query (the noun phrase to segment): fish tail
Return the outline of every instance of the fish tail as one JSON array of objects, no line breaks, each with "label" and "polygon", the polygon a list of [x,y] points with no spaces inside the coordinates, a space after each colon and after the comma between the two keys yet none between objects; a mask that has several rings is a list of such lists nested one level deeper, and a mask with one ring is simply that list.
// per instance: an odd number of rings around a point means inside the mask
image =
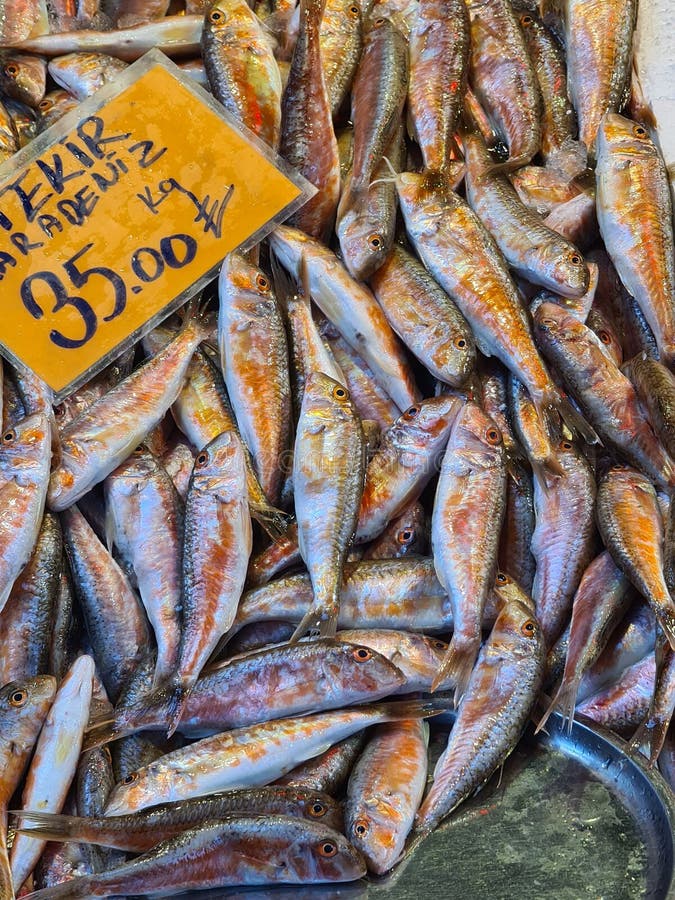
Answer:
[{"label": "fish tail", "polygon": [[321,607],[312,606],[303,617],[301,621],[293,633],[289,640],[290,644],[296,643],[309,632],[312,634],[318,634],[325,620],[324,612]]},{"label": "fish tail", "polygon": [[531,460],[531,465],[533,477],[537,485],[546,496],[551,488],[551,475],[554,474],[558,475],[565,473],[558,472],[554,472],[548,468],[546,464],[535,460]]},{"label": "fish tail", "polygon": [[101,875],[79,877],[24,895],[24,900],[80,900],[102,895],[95,892],[95,886],[101,881]]},{"label": "fish tail", "polygon": [[337,608],[328,613],[328,614],[321,622],[319,626],[319,636],[323,638],[334,638],[337,632],[337,628],[339,609]]},{"label": "fish tail", "polygon": [[649,712],[638,727],[626,747],[625,753],[629,756],[633,756],[638,752],[647,739],[650,746],[650,756],[649,767],[653,767],[656,761],[656,755],[652,759],[653,753],[653,746],[651,738],[648,734],[650,719]]},{"label": "fish tail", "polygon": [[124,732],[119,726],[117,718],[114,716],[104,715],[91,718],[85,732],[83,743],[83,752],[102,746],[125,735]]},{"label": "fish tail", "polygon": [[249,508],[252,516],[264,530],[273,541],[277,541],[286,533],[291,517],[283,511],[269,505],[262,504],[249,501]]},{"label": "fish tail", "polygon": [[40,839],[52,841],[65,842],[73,840],[82,841],[88,841],[83,832],[83,819],[73,816],[18,810],[9,812],[20,820],[20,826],[17,831]]},{"label": "fish tail", "polygon": [[550,423],[551,413],[556,414],[569,430],[573,437],[580,436],[589,444],[600,444],[600,439],[595,431],[579,411],[578,412],[566,397],[558,393],[546,411],[538,410],[544,422]]},{"label": "fish tail", "polygon": [[435,698],[410,700],[397,700],[374,705],[377,712],[391,720],[400,720],[426,718],[432,717],[448,711],[451,707],[451,701],[440,697]]},{"label": "fish tail", "polygon": [[465,641],[461,643],[453,636],[440,667],[435,676],[431,686],[431,692],[435,691],[443,681],[447,679],[453,681],[455,685],[454,705],[457,707],[467,688],[476,660],[480,644],[480,639],[473,639],[469,642]]},{"label": "fish tail", "polygon": [[167,738],[171,738],[175,732],[183,715],[190,692],[191,688],[181,682],[180,683],[174,682],[171,688],[167,705]]},{"label": "fish tail", "polygon": [[563,723],[569,735],[571,732],[574,719],[574,714],[579,686],[579,679],[574,679],[567,683],[564,680],[558,688],[549,705],[536,728],[535,733],[536,734],[543,729],[551,714],[557,709],[563,717]]},{"label": "fish tail", "polygon": [[484,175],[495,175],[500,174],[507,175],[515,171],[530,162],[531,157],[527,154],[519,156],[511,157],[501,162],[496,162],[485,167]]},{"label": "fish tail", "polygon": [[7,900],[14,900],[15,896],[7,847],[7,815],[4,809],[0,811],[0,897]]},{"label": "fish tail", "polygon": [[657,611],[657,618],[660,625],[671,648],[675,651],[675,615],[671,611],[666,609]]}]

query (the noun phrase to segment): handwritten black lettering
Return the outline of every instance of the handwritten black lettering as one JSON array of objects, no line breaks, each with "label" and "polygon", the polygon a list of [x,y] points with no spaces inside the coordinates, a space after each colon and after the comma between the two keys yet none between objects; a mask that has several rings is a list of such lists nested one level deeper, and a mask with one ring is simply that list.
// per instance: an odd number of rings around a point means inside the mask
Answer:
[{"label": "handwritten black lettering", "polygon": [[0,212],[0,227],[7,231],[11,231],[13,227],[13,223],[4,213]]},{"label": "handwritten black lettering", "polygon": [[120,176],[119,171],[115,164],[110,163],[106,163],[107,172],[105,173],[96,172],[92,173],[92,180],[98,189],[103,193],[118,183]]},{"label": "handwritten black lettering", "polygon": [[81,121],[78,125],[76,130],[79,138],[93,156],[100,160],[105,157],[105,151],[101,149],[112,143],[119,142],[127,139],[131,136],[130,132],[122,134],[116,134],[105,137],[103,135],[105,125],[104,120],[97,116],[89,116]]},{"label": "handwritten black lettering", "polygon": [[2,280],[9,266],[16,266],[16,259],[9,253],[4,251],[0,251],[0,281]]},{"label": "handwritten black lettering", "polygon": [[54,231],[63,232],[63,226],[59,219],[50,214],[43,214],[37,217],[37,224],[40,228],[49,238],[53,237]]},{"label": "handwritten black lettering", "polygon": [[68,149],[73,156],[83,165],[87,168],[93,167],[95,163],[94,159],[75,143],[70,141],[63,141],[63,146]]},{"label": "handwritten black lettering", "polygon": [[16,232],[11,235],[10,240],[15,247],[25,256],[29,256],[31,250],[38,249],[44,246],[44,242],[31,242],[27,235],[21,232]]},{"label": "handwritten black lettering", "polygon": [[72,199],[64,198],[56,203],[58,210],[70,224],[79,226],[84,222],[91,213],[99,200],[100,196],[88,190],[90,189],[86,187],[79,190]]},{"label": "handwritten black lettering", "polygon": [[42,172],[55,191],[59,195],[63,193],[67,182],[80,177],[84,174],[84,169],[77,170],[68,174],[64,174],[63,162],[59,154],[54,153],[52,156],[52,163],[50,164],[40,159],[36,160],[36,165]]},{"label": "handwritten black lettering", "polygon": [[144,188],[144,193],[137,193],[137,197],[153,214],[157,214],[158,207],[175,191],[184,195],[191,201],[197,211],[194,222],[204,222],[204,234],[211,232],[219,239],[222,235],[222,225],[225,211],[234,191],[234,185],[230,185],[221,199],[212,200],[208,193],[201,201],[192,191],[182,186],[174,177],[160,182],[157,188],[160,196],[154,196],[148,187]]},{"label": "handwritten black lettering", "polygon": [[141,169],[145,169],[160,158],[166,152],[168,148],[164,147],[156,152],[153,156],[150,155],[154,149],[154,142],[151,140],[142,140],[130,146],[127,150],[134,155],[140,149],[140,156],[138,160],[138,164]]},{"label": "handwritten black lettering", "polygon": [[16,195],[21,203],[25,215],[28,222],[32,222],[40,211],[53,195],[51,192],[42,196],[38,201],[33,200],[43,187],[42,182],[39,182],[27,191],[21,184],[28,175],[30,170],[25,170],[15,181],[3,188],[3,192],[9,190],[13,191]]}]

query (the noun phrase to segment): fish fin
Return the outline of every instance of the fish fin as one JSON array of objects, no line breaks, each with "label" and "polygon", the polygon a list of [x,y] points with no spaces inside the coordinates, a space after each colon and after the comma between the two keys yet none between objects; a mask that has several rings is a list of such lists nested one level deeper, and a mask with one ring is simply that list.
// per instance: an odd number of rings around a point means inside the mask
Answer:
[{"label": "fish fin", "polygon": [[[101,874],[94,876],[88,875],[75,878],[55,885],[22,895],[22,900],[82,900],[101,895],[94,892],[95,886],[100,883]],[[103,896],[111,896],[109,893]],[[115,895],[119,895],[116,890]]]},{"label": "fish fin", "polygon": [[301,621],[288,641],[292,644],[296,643],[309,632],[314,636],[319,635],[323,626],[327,621],[323,608],[312,606],[303,617]]},{"label": "fish fin", "polygon": [[14,890],[7,846],[7,816],[6,811],[2,810],[0,812],[0,897],[10,900],[14,900],[15,895]]},{"label": "fish fin", "polygon": [[322,638],[334,638],[336,635],[339,610],[332,611],[325,619],[323,619],[319,627],[319,636]]},{"label": "fish fin", "polygon": [[258,523],[273,541],[278,541],[286,532],[290,523],[291,516],[283,511],[269,505],[262,504],[249,501],[249,508],[251,515]]},{"label": "fish fin", "polygon": [[573,437],[580,435],[589,444],[601,443],[600,439],[595,431],[581,413],[577,411],[566,397],[556,390],[547,393],[543,398],[531,393],[532,398],[543,426],[549,434],[557,432],[561,420],[571,433]]},{"label": "fish fin", "polygon": [[409,700],[395,700],[388,702],[374,704],[369,708],[376,709],[379,714],[387,716],[392,720],[427,718],[449,711],[453,704],[446,698],[433,698]]},{"label": "fish fin", "polygon": [[671,648],[675,651],[675,614],[674,614],[667,610],[657,612],[657,618],[660,625]]},{"label": "fish fin", "polygon": [[64,842],[74,840],[87,842],[81,835],[82,818],[73,816],[18,810],[11,810],[10,813],[18,818],[20,827],[16,827],[17,833],[22,833],[45,840]]},{"label": "fish fin", "polygon": [[512,173],[526,165],[530,162],[531,157],[528,155],[511,157],[501,162],[495,162],[485,167],[483,175],[507,175]]},{"label": "fish fin", "polygon": [[563,725],[567,730],[567,734],[571,733],[574,718],[574,714],[579,686],[579,680],[575,679],[566,684],[563,679],[535,730],[535,734],[542,730],[551,714],[557,709],[563,717]]},{"label": "fish fin", "polygon": [[480,646],[480,639],[474,640],[467,644],[460,645],[454,634],[441,665],[434,678],[431,687],[432,692],[436,690],[442,682],[447,679],[453,681],[455,685],[454,706],[458,706],[467,688],[476,660]]},{"label": "fish fin", "polygon": [[167,707],[167,739],[172,737],[176,730],[179,724],[184,711],[191,688],[181,683],[174,682],[171,687]]},{"label": "fish fin", "polygon": [[656,761],[656,756],[652,761],[651,756],[651,739],[648,735],[650,718],[649,712],[638,727],[626,747],[625,751],[628,756],[633,756],[640,751],[641,746],[649,737],[650,751],[650,756],[649,767],[652,768]]}]

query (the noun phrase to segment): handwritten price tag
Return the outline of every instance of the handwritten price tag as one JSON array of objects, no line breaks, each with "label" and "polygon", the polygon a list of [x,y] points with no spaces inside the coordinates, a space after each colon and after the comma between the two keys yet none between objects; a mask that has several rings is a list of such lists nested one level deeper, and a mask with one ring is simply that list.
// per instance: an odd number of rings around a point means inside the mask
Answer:
[{"label": "handwritten price tag", "polygon": [[315,190],[255,138],[242,130],[219,104],[181,73],[164,55],[154,50],[0,167],[0,285],[4,311],[0,323],[0,351],[35,371],[61,399],[206,284],[225,255],[237,247],[253,245],[310,197]]}]

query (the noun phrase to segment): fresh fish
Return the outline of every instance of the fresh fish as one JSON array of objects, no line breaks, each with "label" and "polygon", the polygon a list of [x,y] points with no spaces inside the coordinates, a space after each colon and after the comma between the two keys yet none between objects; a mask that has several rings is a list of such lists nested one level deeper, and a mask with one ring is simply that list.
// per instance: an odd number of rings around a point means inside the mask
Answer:
[{"label": "fresh fish", "polygon": [[[94,670],[94,660],[88,656],[81,656],[73,664],[59,687],[40,734],[22,793],[22,807],[29,809],[39,809],[46,812],[59,812],[75,775],[85,727],[89,716]],[[22,835],[16,835],[10,857],[13,884],[16,891],[22,886],[32,871],[44,846],[44,842]]]},{"label": "fresh fish", "polygon": [[71,583],[69,567],[64,555],[60,570],[60,577],[57,594],[54,600],[53,612],[49,637],[50,641],[48,671],[54,674],[59,682],[63,679],[70,663],[71,646],[71,640],[74,628],[73,610],[74,602],[73,589]]},{"label": "fresh fish", "polygon": [[656,672],[654,690],[647,715],[638,728],[631,741],[630,750],[634,751],[639,749],[643,741],[647,741],[649,748],[649,762],[650,768],[654,766],[662,750],[675,708],[675,656],[668,644],[658,647],[656,655]]},{"label": "fresh fish", "polygon": [[0,611],[4,608],[16,579],[30,560],[41,526],[45,505],[51,457],[51,428],[46,414],[36,413],[25,418],[4,432],[0,439]]},{"label": "fresh fish", "polygon": [[324,76],[320,43],[320,26],[326,0],[300,0],[300,25],[288,79],[281,101],[281,137],[279,151],[283,158],[317,188],[317,193],[304,204],[291,218],[290,223],[319,240],[327,239],[332,227],[340,193],[339,152],[333,128],[330,100]]},{"label": "fresh fish", "polygon": [[155,677],[157,683],[166,680],[176,667],[181,633],[181,583],[182,503],[169,476],[154,456],[141,447],[108,476],[104,484],[106,504],[106,529],[109,545],[114,544],[127,569],[133,573],[143,605],[153,628],[158,649]]},{"label": "fresh fish", "polygon": [[52,672],[50,665],[50,641],[58,595],[60,590],[63,546],[61,529],[57,518],[47,512],[43,519],[32,555],[27,565],[16,579],[7,603],[0,614],[0,643],[4,649],[0,661],[0,683],[4,685],[11,681],[21,681]]},{"label": "fresh fish", "polygon": [[38,133],[45,130],[78,105],[78,101],[70,94],[66,91],[61,89],[58,89],[47,92],[38,105]]},{"label": "fresh fish", "polygon": [[623,616],[630,602],[630,582],[616,566],[607,550],[603,551],[586,569],[573,599],[572,617],[563,677],[547,711],[538,726],[540,730],[553,710],[558,708],[571,731],[579,685],[584,674],[596,660],[604,648],[612,631]]},{"label": "fresh fish", "polygon": [[[551,410],[557,410],[586,437],[593,439],[587,425],[574,414],[555,386],[534,344],[525,310],[498,248],[475,214],[457,194],[433,186],[422,175],[406,173],[397,177],[397,189],[407,231],[423,262],[433,277],[457,304],[473,331],[477,346],[484,355],[495,356],[524,383],[544,420],[550,415]],[[473,266],[467,266],[467,259],[473,259]]]},{"label": "fresh fish", "polygon": [[390,19],[378,15],[369,21],[364,38],[363,49],[351,90],[351,117],[354,129],[354,155],[352,171],[338,208],[338,218],[366,194],[374,172],[397,130],[407,95],[409,72],[408,47],[404,36]]},{"label": "fresh fish", "polygon": [[402,121],[385,151],[385,156],[373,172],[374,176],[364,195],[356,197],[352,206],[343,209],[336,225],[336,232],[344,262],[350,274],[359,281],[364,281],[380,268],[391,252],[396,234],[397,204],[395,187],[388,175],[393,167],[396,172],[401,171],[405,163],[404,127]]},{"label": "fresh fish", "polygon": [[322,373],[313,373],[307,381],[296,436],[293,471],[299,550],[310,574],[314,596],[309,610],[296,630],[295,637],[299,637],[308,629],[318,629],[321,635],[334,636],[338,619],[342,573],[349,545],[356,527],[364,480],[364,446],[363,433],[346,388]]},{"label": "fresh fish", "polygon": [[106,815],[118,815],[132,812],[160,803],[186,799],[237,787],[254,787],[270,783],[300,763],[320,754],[334,744],[369,726],[388,721],[437,715],[444,707],[443,703],[412,700],[323,713],[297,718],[281,719],[215,735],[169,753],[116,786],[106,808]]},{"label": "fresh fish", "polygon": [[399,859],[423,796],[427,778],[427,750],[430,727],[422,720],[407,720],[378,726],[356,764],[349,780],[345,809],[345,832],[353,846],[363,854],[370,871],[381,875],[388,871]]},{"label": "fresh fish", "polygon": [[478,400],[485,412],[494,422],[502,433],[502,442],[509,461],[522,458],[523,453],[515,437],[511,422],[511,413],[509,408],[508,391],[508,372],[497,360],[487,360],[480,375]]},{"label": "fresh fish", "polygon": [[539,149],[541,140],[539,89],[536,76],[516,14],[508,0],[487,0],[469,5],[471,27],[470,82],[476,96],[507,145],[509,158],[503,166],[503,170],[512,171],[528,163]]},{"label": "fresh fish", "polygon": [[546,423],[542,423],[535,406],[523,384],[513,374],[509,374],[507,384],[510,420],[513,431],[529,462],[534,474],[541,482],[545,483],[548,472],[560,475],[562,471],[556,455],[556,440]]},{"label": "fresh fish", "polygon": [[53,511],[60,511],[69,507],[117,467],[162,419],[180,391],[192,355],[205,336],[201,320],[189,317],[183,329],[163,350],[148,360],[104,395],[60,433],[61,460],[52,472],[49,484],[48,504]]},{"label": "fresh fish", "polygon": [[244,0],[218,0],[206,11],[201,42],[202,56],[213,94],[231,114],[254,134],[274,149],[278,148],[281,123],[281,100],[282,88],[279,68],[273,54],[270,39],[256,15]]},{"label": "fresh fish", "polygon": [[231,816],[219,821],[208,822],[160,844],[143,855],[104,873],[78,879],[35,893],[34,900],[69,900],[73,898],[108,897],[120,895],[155,895],[158,891],[174,893],[192,888],[199,889],[237,885],[288,883],[293,884],[355,880],[365,875],[365,863],[343,836],[319,823],[282,816],[260,817]]},{"label": "fresh fish", "polygon": [[[155,21],[161,21],[166,14],[170,4],[168,0],[106,0],[105,9],[117,28],[126,28]],[[199,11],[204,13],[205,9]]]},{"label": "fresh fish", "polygon": [[598,485],[597,518],[599,531],[614,560],[650,605],[671,646],[675,648],[675,605],[666,585],[663,574],[663,549],[664,527],[653,486],[647,477],[632,469],[620,465],[612,467]]},{"label": "fresh fish", "polygon": [[[377,700],[399,691],[405,687],[404,677],[395,664],[367,646],[353,646],[354,640],[348,643],[320,640],[270,647],[242,657],[227,660],[198,678],[186,702],[177,730],[185,735],[201,736],[256,724],[265,721]],[[111,723],[108,717],[100,728],[90,727],[86,743],[90,746],[138,730],[161,729],[166,720],[167,710],[159,706],[136,715],[134,708],[120,704]]]},{"label": "fresh fish", "polygon": [[569,94],[577,114],[580,140],[586,145],[590,159],[594,157],[597,137],[603,115],[608,112],[618,112],[625,101],[629,86],[632,54],[632,37],[636,18],[637,0],[564,0],[564,40],[566,51],[567,79]]},{"label": "fresh fish", "polygon": [[593,558],[595,533],[595,509],[596,489],[594,472],[579,448],[569,441],[563,439],[556,449],[556,459],[562,471],[560,476],[552,476],[545,482],[535,476],[534,495],[536,525],[530,549],[537,563],[532,591],[537,617],[546,646],[551,647],[563,630],[571,609],[574,596],[586,568]]},{"label": "fresh fish", "polygon": [[513,599],[503,605],[490,636],[481,651],[451,732],[447,746],[436,765],[433,783],[418,812],[413,831],[413,840],[417,842],[425,837],[467,797],[480,788],[513,750],[529,717],[544,675],[545,655],[543,636],[529,606]]},{"label": "fresh fish", "polygon": [[471,330],[462,313],[416,258],[397,244],[384,264],[371,276],[370,285],[392,328],[431,374],[443,382],[455,387],[462,387],[475,366],[475,344]]},{"label": "fresh fish", "polygon": [[339,742],[323,753],[292,769],[287,774],[276,780],[275,785],[294,787],[306,790],[321,790],[333,796],[340,796],[347,783],[349,776],[365,742],[365,731],[361,731]]},{"label": "fresh fish", "polygon": [[116,78],[127,68],[127,63],[115,57],[97,53],[73,53],[50,60],[48,68],[50,76],[58,85],[66,90],[78,100],[82,101],[93,95],[96,91]]},{"label": "fresh fish", "polygon": [[616,114],[607,113],[602,120],[598,137],[597,158],[597,210],[599,226],[606,248],[627,291],[635,298],[655,336],[662,362],[672,364],[675,360],[675,245],[673,237],[672,205],[668,173],[659,149],[644,126]]},{"label": "fresh fish", "polygon": [[467,82],[470,47],[470,26],[468,10],[464,0],[421,0],[416,6],[410,38],[410,82],[408,92],[408,102],[414,133],[421,150],[426,169],[445,173],[454,155],[455,132],[458,124]]},{"label": "fresh fish", "polygon": [[[415,691],[423,691],[428,692],[447,647],[447,643],[439,639],[407,631],[382,629],[352,629],[338,632],[337,639],[367,646],[379,653],[395,664],[405,677],[405,682],[399,692],[408,693]],[[442,685],[443,690],[453,687],[449,682]]]},{"label": "fresh fish", "polygon": [[637,392],[639,398],[649,415],[650,421],[665,448],[672,458],[675,454],[675,377],[662,363],[642,353],[627,362],[622,371],[629,377]]},{"label": "fresh fish", "polygon": [[225,261],[221,270],[218,289],[220,305],[218,324],[218,339],[223,373],[242,438],[252,455],[256,472],[265,495],[272,504],[278,504],[281,496],[283,455],[287,449],[291,422],[291,395],[288,371],[288,354],[284,324],[268,276],[237,254],[231,254]]},{"label": "fresh fish", "polygon": [[[111,790],[115,782],[110,751],[104,747],[83,752],[80,758],[76,775],[76,808],[78,816],[93,817],[101,816]],[[86,852],[90,859],[91,868],[95,872],[101,872],[125,860],[124,854],[87,843]],[[25,818],[23,824],[24,828],[26,824]]]},{"label": "fresh fish", "polygon": [[45,34],[14,42],[13,46],[21,51],[50,57],[59,56],[74,52],[90,52],[105,53],[128,62],[138,59],[150,50],[157,48],[169,56],[195,55],[199,52],[204,16],[200,15],[173,15],[147,25],[109,31],[84,30],[52,34]]},{"label": "fresh fish", "polygon": [[252,543],[251,522],[249,514],[243,446],[234,434],[226,432],[201,451],[196,458],[186,501],[183,549],[183,582],[182,629],[177,665],[168,687],[170,695],[169,732],[173,732],[188,695],[218,642],[231,626],[243,588]]},{"label": "fresh fish", "polygon": [[150,639],[148,626],[143,610],[122,570],[96,536],[93,530],[75,505],[61,515],[66,549],[80,608],[97,663],[98,672],[111,699],[115,701],[124,685],[132,675],[139,661],[147,651]]},{"label": "fresh fish", "polygon": [[22,832],[56,841],[85,841],[95,845],[140,853],[150,850],[159,843],[213,819],[219,819],[234,815],[283,815],[315,821],[328,828],[342,830],[342,811],[340,805],[327,794],[321,792],[273,785],[266,787],[225,792],[178,803],[155,806],[131,815],[103,817],[91,814],[87,817],[62,816],[46,813],[24,813],[22,817]]},{"label": "fresh fish", "polygon": [[566,297],[577,298],[585,295],[589,284],[589,271],[581,253],[576,247],[544,224],[539,216],[522,203],[510,181],[505,175],[493,172],[493,165],[480,135],[468,133],[463,136],[466,167],[467,200],[496,242],[510,267],[520,276]]},{"label": "fresh fish", "polygon": [[19,786],[35,744],[56,692],[56,679],[51,676],[37,676],[22,682],[9,682],[0,690],[0,896],[9,900],[14,897],[7,847],[7,808],[12,796]]},{"label": "fresh fish", "polygon": [[349,343],[371,368],[378,381],[401,410],[406,409],[418,399],[418,393],[401,348],[376,300],[368,290],[353,280],[332,252],[300,231],[280,225],[270,236],[270,246],[282,264],[297,280],[304,259],[312,298]]},{"label": "fresh fish", "polygon": [[501,435],[497,427],[476,404],[470,402],[463,407],[452,428],[441,467],[432,514],[432,544],[435,568],[439,581],[448,592],[454,627],[451,643],[432,687],[436,687],[447,675],[456,681],[456,703],[465,693],[480,646],[483,612],[496,572],[500,533],[506,501],[506,467]]},{"label": "fresh fish", "polygon": [[499,568],[513,578],[517,578],[525,591],[531,593],[536,567],[536,563],[531,550],[532,538],[536,524],[534,506],[534,490],[532,477],[524,467],[519,465],[514,471],[516,475],[507,480],[506,503],[498,556]]},{"label": "fresh fish", "polygon": [[660,486],[667,487],[675,484],[675,470],[673,462],[658,441],[640,406],[636,392],[631,383],[613,363],[605,353],[600,340],[593,331],[572,315],[553,303],[544,302],[534,312],[534,324],[537,341],[594,428],[607,447],[617,450],[630,462],[649,474]]},{"label": "fresh fish", "polygon": [[623,354],[621,343],[618,335],[612,323],[603,313],[600,309],[593,307],[589,312],[585,322],[595,333],[598,337],[606,353],[615,366],[622,368]]},{"label": "fresh fish", "polygon": [[196,452],[192,447],[182,440],[176,440],[162,458],[161,462],[172,481],[181,500],[185,500],[194,463]]},{"label": "fresh fish", "polygon": [[640,725],[647,714],[653,694],[656,674],[655,656],[653,652],[626,669],[619,675],[618,680],[592,696],[582,701],[577,707],[576,712],[607,728],[624,735],[628,735]]},{"label": "fresh fish", "polygon": [[48,33],[49,28],[46,4],[40,0],[4,0],[0,14],[0,44],[5,45],[21,41],[36,36]]},{"label": "fresh fish", "polygon": [[362,32],[362,8],[358,0],[326,0],[320,31],[320,45],[326,86],[333,116],[338,114],[350,90],[354,75],[360,59],[363,41]]},{"label": "fresh fish", "polygon": [[565,173],[570,178],[584,171],[586,165],[585,154],[579,152],[579,146],[575,140],[577,133],[576,116],[568,95],[566,66],[562,51],[551,33],[538,15],[525,3],[513,4],[518,12],[518,20],[537,79],[541,100],[541,152],[546,165]]}]

